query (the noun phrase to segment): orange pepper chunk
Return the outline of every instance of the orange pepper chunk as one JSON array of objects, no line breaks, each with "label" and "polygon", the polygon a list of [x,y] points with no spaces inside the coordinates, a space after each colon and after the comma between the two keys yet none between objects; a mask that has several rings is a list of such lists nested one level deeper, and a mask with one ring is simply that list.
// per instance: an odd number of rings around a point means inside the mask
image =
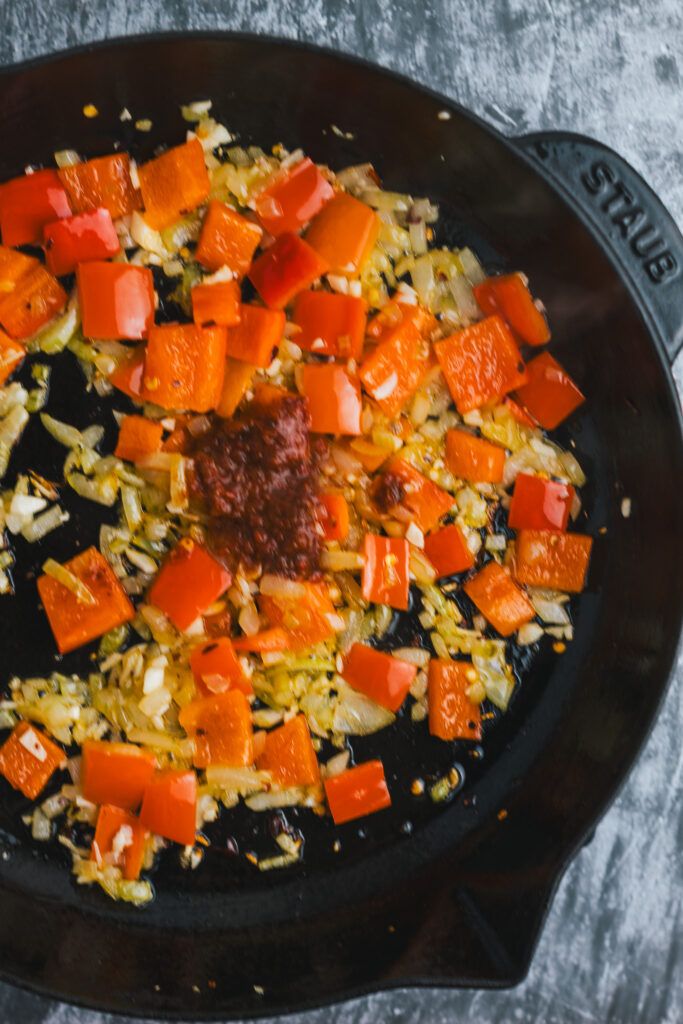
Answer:
[{"label": "orange pepper chunk", "polygon": [[13,339],[25,338],[36,332],[65,307],[68,297],[55,277],[37,259],[0,245],[0,324]]},{"label": "orange pepper chunk", "polygon": [[550,430],[555,428],[585,401],[583,394],[569,375],[549,353],[543,352],[527,364],[528,380],[523,386],[517,386],[517,397],[527,411],[541,427]]},{"label": "orange pepper chunk", "polygon": [[66,193],[54,169],[43,169],[30,174],[25,174],[6,182],[0,186],[0,227],[3,245],[13,247],[28,244],[35,244],[42,241],[44,225],[59,218],[67,218],[71,216],[71,207]]},{"label": "orange pepper chunk", "polygon": [[[325,583],[300,582],[301,592],[295,596],[260,595],[259,606],[272,627],[281,627],[287,632],[287,649],[294,651],[304,649],[327,639],[344,626],[343,622],[331,601]],[[254,641],[256,637],[252,637],[248,640]]]},{"label": "orange pepper chunk", "polygon": [[217,415],[222,418],[230,418],[237,408],[249,387],[258,368],[256,365],[228,356],[227,355],[225,365],[222,392],[216,408]]},{"label": "orange pepper chunk", "polygon": [[137,169],[144,208],[144,218],[151,228],[160,230],[170,225],[200,205],[210,193],[210,183],[201,142],[196,138],[170,149]]},{"label": "orange pepper chunk", "polygon": [[103,261],[93,261],[77,265],[76,273],[84,336],[91,338],[116,338],[139,340],[147,336],[154,323],[155,300],[153,275],[149,268]]},{"label": "orange pepper chunk", "polygon": [[486,315],[500,314],[520,339],[530,345],[537,346],[544,344],[550,339],[550,332],[544,316],[535,304],[523,277],[519,272],[506,275],[494,276],[473,287],[473,293],[481,309]]},{"label": "orange pepper chunk", "polygon": [[229,357],[263,368],[269,366],[284,335],[286,320],[284,312],[250,304],[241,304],[239,308],[239,322],[227,331],[226,351]]},{"label": "orange pepper chunk", "polygon": [[313,219],[306,234],[306,240],[328,263],[333,273],[351,276],[359,273],[369,256],[376,242],[381,222],[377,213],[366,204],[347,193],[341,192],[334,196]]},{"label": "orange pepper chunk", "polygon": [[232,574],[215,560],[204,547],[189,538],[183,538],[169,554],[149,592],[149,601],[160,609],[180,631],[184,631],[226,591],[232,582]]},{"label": "orange pepper chunk", "polygon": [[37,584],[39,594],[60,653],[64,654],[131,620],[134,616],[135,610],[108,563],[96,548],[91,547],[71,559],[64,567],[86,586],[92,597],[92,602],[82,600],[54,577],[46,575],[39,577]]},{"label": "orange pepper chunk", "polygon": [[196,800],[197,778],[195,770],[181,770],[169,769],[156,773],[146,787],[140,812],[140,822],[149,830],[163,837],[187,846],[194,845],[196,826]]},{"label": "orange pepper chunk", "polygon": [[517,534],[513,570],[516,580],[526,585],[550,588],[575,593],[583,591],[593,542],[591,536],[575,533],[561,533],[552,531],[524,529]]},{"label": "orange pepper chunk", "polygon": [[141,400],[142,396],[145,359],[145,345],[140,345],[133,349],[129,356],[120,363],[109,376],[110,383],[125,394],[134,399]]},{"label": "orange pepper chunk", "polygon": [[235,767],[252,765],[254,761],[252,739],[253,735],[251,707],[247,698],[238,688],[229,690],[193,701],[183,707],[178,714],[180,724],[187,734],[194,739],[194,753],[193,762],[196,767],[204,768],[215,763]]},{"label": "orange pepper chunk", "polygon": [[320,511],[319,518],[323,532],[323,536],[326,541],[333,540],[344,540],[348,536],[349,528],[349,513],[348,504],[343,494],[333,493],[322,493],[320,497]]},{"label": "orange pepper chunk", "polygon": [[306,719],[303,714],[299,714],[281,726],[266,733],[262,752],[257,756],[256,765],[258,769],[269,771],[275,783],[284,787],[313,785],[320,780],[320,770]]},{"label": "orange pepper chunk", "polygon": [[151,328],[146,349],[142,394],[145,399],[167,409],[187,410],[206,412],[215,408],[221,400],[226,354],[226,328],[217,326],[201,327],[194,324],[165,324]]},{"label": "orange pepper chunk", "polygon": [[133,185],[130,174],[130,157],[124,153],[118,153],[81,162],[72,166],[59,169],[57,173],[62,184],[68,193],[74,213],[84,213],[103,207],[107,209],[114,221],[142,207],[140,193]]},{"label": "orange pepper chunk", "polygon": [[191,290],[193,319],[196,324],[203,325],[213,324],[230,327],[240,322],[240,306],[241,292],[239,284],[235,281],[223,281],[212,283],[200,283]]},{"label": "orange pepper chunk", "polygon": [[118,807],[105,804],[100,809],[90,856],[91,860],[97,862],[98,866],[114,866],[120,868],[124,878],[130,880],[138,879],[143,864],[145,847],[148,834],[147,830],[136,816]]},{"label": "orange pepper chunk", "polygon": [[424,534],[438,526],[439,521],[452,507],[454,503],[453,496],[430,480],[404,459],[395,456],[389,463],[378,480],[379,488],[378,494],[383,494],[387,499],[398,498],[394,503],[382,508],[397,518],[413,521]]},{"label": "orange pepper chunk", "polygon": [[154,755],[133,744],[85,739],[82,746],[82,763],[81,782],[85,798],[96,804],[110,804],[129,811],[135,811],[141,804],[145,788],[151,779],[156,767],[156,759]]},{"label": "orange pepper chunk", "polygon": [[27,798],[34,799],[40,794],[56,769],[64,765],[66,758],[64,751],[27,721],[21,721],[14,728],[10,736],[0,748],[0,772],[14,788],[18,790]]},{"label": "orange pepper chunk", "polygon": [[391,538],[373,534],[366,534],[364,540],[364,552],[365,560],[362,576],[362,595],[366,601],[386,605],[401,610],[407,610],[409,603],[409,542],[402,538]]},{"label": "orange pepper chunk", "polygon": [[527,376],[523,362],[511,331],[500,316],[494,315],[463,329],[434,344],[435,351],[458,411],[461,415],[482,405],[491,399],[499,398],[526,383]]},{"label": "orange pepper chunk", "polygon": [[520,472],[516,477],[515,485],[508,516],[508,525],[514,529],[532,529],[565,531],[575,494],[574,488],[569,484],[557,481],[544,480],[540,477]]},{"label": "orange pepper chunk", "polygon": [[462,429],[452,429],[447,432],[445,461],[451,472],[457,477],[467,481],[500,483],[503,478],[506,454],[505,449],[482,438],[477,437]]},{"label": "orange pepper chunk", "polygon": [[423,338],[415,320],[406,318],[384,335],[370,355],[363,362],[359,374],[365,390],[377,403],[382,411],[391,418],[395,418],[408,400],[415,392],[433,364],[429,342]]},{"label": "orange pepper chunk", "polygon": [[367,328],[367,337],[379,341],[389,337],[394,330],[407,322],[413,322],[422,336],[429,337],[439,324],[433,314],[418,303],[410,303],[402,299],[401,293],[397,292],[379,311],[369,322]]},{"label": "orange pepper chunk", "polygon": [[445,741],[459,739],[480,740],[482,735],[480,706],[469,699],[467,692],[472,683],[477,678],[471,662],[433,659],[429,663],[428,684],[429,728],[430,733]]},{"label": "orange pepper chunk", "polygon": [[272,235],[277,237],[285,232],[296,232],[322,209],[334,197],[334,190],[310,158],[306,157],[291,169],[279,175],[256,195],[253,202],[253,207],[265,229]]},{"label": "orange pepper chunk", "polygon": [[4,383],[15,369],[22,363],[26,355],[26,349],[21,343],[10,338],[5,332],[0,330],[0,386]]},{"label": "orange pepper chunk", "polygon": [[353,435],[360,435],[362,407],[361,391],[357,378],[349,373],[345,366],[331,364],[306,364],[303,368],[301,380],[301,391],[308,401],[311,417],[311,432],[318,433]]},{"label": "orange pepper chunk", "polygon": [[362,353],[365,333],[367,305],[362,298],[334,293],[310,290],[302,292],[297,296],[292,320],[301,329],[292,338],[303,349],[317,354],[359,359]]},{"label": "orange pepper chunk", "polygon": [[345,660],[341,675],[350,685],[390,711],[395,712],[401,707],[417,674],[417,667],[390,654],[361,643],[354,643]]},{"label": "orange pepper chunk", "polygon": [[464,590],[479,610],[493,627],[503,636],[511,636],[520,626],[534,618],[536,613],[525,593],[513,580],[508,571],[492,559],[464,585]]},{"label": "orange pepper chunk", "polygon": [[292,640],[286,630],[278,626],[266,629],[252,635],[246,635],[236,638],[233,642],[234,650],[253,652],[277,652],[290,649]]},{"label": "orange pepper chunk", "polygon": [[309,287],[329,270],[329,266],[310,245],[293,233],[284,233],[278,237],[274,243],[252,263],[248,276],[265,304],[271,308],[282,309],[301,291]]},{"label": "orange pepper chunk", "polygon": [[120,426],[118,442],[114,453],[116,457],[134,462],[145,456],[160,451],[164,428],[162,424],[137,415],[130,415],[123,418]]},{"label": "orange pepper chunk", "polygon": [[253,689],[236,655],[234,645],[228,636],[221,636],[197,646],[190,656],[190,664],[197,687],[205,695],[219,693],[232,688],[240,689],[247,697],[253,694]]},{"label": "orange pepper chunk", "polygon": [[196,250],[196,259],[213,272],[226,265],[239,280],[247,273],[252,261],[253,255],[261,240],[263,232],[261,228],[225,204],[216,200],[211,200],[203,223]]},{"label": "orange pepper chunk", "polygon": [[471,568],[475,562],[475,558],[468,546],[465,537],[457,524],[449,524],[440,530],[425,536],[424,552],[437,573],[437,578],[462,572]]},{"label": "orange pepper chunk", "polygon": [[324,786],[329,807],[335,824],[338,825],[375,812],[391,805],[391,799],[386,782],[383,766],[381,760],[372,760],[349,769],[324,781]]}]

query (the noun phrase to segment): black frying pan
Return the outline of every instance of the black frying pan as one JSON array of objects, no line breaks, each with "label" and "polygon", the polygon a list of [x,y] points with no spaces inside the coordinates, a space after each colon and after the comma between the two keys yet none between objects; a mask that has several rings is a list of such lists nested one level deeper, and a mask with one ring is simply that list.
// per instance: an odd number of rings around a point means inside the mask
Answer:
[{"label": "black frying pan", "polygon": [[[590,398],[570,428],[590,480],[581,528],[597,536],[588,589],[573,606],[577,639],[560,659],[543,647],[507,715],[489,731],[482,759],[437,743],[405,722],[355,749],[360,759],[379,746],[395,796],[393,810],[342,828],[338,853],[331,823],[296,814],[289,821],[307,834],[304,864],[284,873],[261,875],[225,846],[227,828],[240,835],[241,851],[266,841],[277,820],[259,821],[238,813],[219,829],[199,871],[183,873],[171,851],[155,876],[157,900],[142,912],[107,902],[98,889],[76,889],[68,874],[69,857],[57,847],[33,846],[19,818],[25,803],[6,787],[0,790],[0,976],[43,993],[106,1009],[172,1017],[217,1018],[291,1010],[398,984],[507,986],[524,977],[550,900],[566,865],[614,796],[647,736],[673,666],[682,613],[683,447],[680,408],[668,367],[683,339],[681,289],[683,238],[649,187],[615,154],[587,139],[561,134],[508,141],[458,106],[385,71],[321,50],[272,40],[214,34],[129,40],[88,48],[1,73],[2,179],[68,145],[90,157],[110,151],[114,137],[144,158],[157,143],[181,141],[180,103],[211,96],[217,114],[247,142],[299,146],[334,168],[371,159],[388,187],[433,197],[442,206],[441,236],[451,244],[471,243],[490,269],[523,268],[548,307],[553,333],[551,349]],[[2,604],[3,673],[36,674],[54,667],[53,644],[37,605],[34,581],[18,574],[16,601]],[[426,773],[444,770],[444,759],[461,762],[466,782],[453,801],[440,809],[406,792],[416,764]],[[82,386],[64,359],[55,371],[51,411],[81,425],[103,417],[94,400],[82,402]],[[36,424],[26,436],[22,458],[56,472],[60,459]],[[92,508],[72,499],[73,527],[83,542],[97,535]],[[118,119],[123,107],[155,121],[152,136],[141,136]],[[58,558],[72,553],[74,534],[63,531],[49,542]],[[45,552],[21,550],[22,562],[37,568]],[[100,117],[87,122],[81,114],[85,103],[95,103]],[[622,498],[631,498],[631,517],[621,516]],[[88,667],[74,655],[69,671]]]}]

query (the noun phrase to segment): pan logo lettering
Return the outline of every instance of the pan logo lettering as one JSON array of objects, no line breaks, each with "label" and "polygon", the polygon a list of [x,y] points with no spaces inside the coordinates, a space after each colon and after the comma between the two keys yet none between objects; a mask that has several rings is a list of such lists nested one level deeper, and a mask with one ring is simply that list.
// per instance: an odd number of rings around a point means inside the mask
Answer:
[{"label": "pan logo lettering", "polygon": [[648,220],[648,216],[631,189],[622,182],[612,167],[606,161],[596,161],[580,178],[590,195],[601,198],[600,208],[617,228],[624,239],[628,240],[631,250],[641,261],[647,274],[655,284],[663,283],[678,275],[679,265],[658,229]]}]

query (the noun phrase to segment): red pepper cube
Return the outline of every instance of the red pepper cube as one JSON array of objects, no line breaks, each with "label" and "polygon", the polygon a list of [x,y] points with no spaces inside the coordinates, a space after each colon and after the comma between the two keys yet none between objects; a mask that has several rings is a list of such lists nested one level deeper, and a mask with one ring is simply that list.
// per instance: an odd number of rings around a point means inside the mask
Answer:
[{"label": "red pepper cube", "polygon": [[247,696],[253,694],[253,689],[243,670],[230,638],[222,636],[196,647],[190,657],[190,664],[197,687],[204,695],[219,693],[232,688],[241,690]]},{"label": "red pepper cube", "polygon": [[140,806],[145,789],[155,771],[156,759],[154,755],[133,744],[93,740],[84,740],[82,747],[82,759],[81,782],[85,798],[96,804],[109,804],[132,812]]},{"label": "red pepper cube", "polygon": [[120,243],[109,211],[102,206],[96,210],[51,222],[45,225],[43,231],[43,242],[48,266],[53,274],[60,276],[71,273],[75,270],[78,263],[96,260],[104,260],[120,252]]},{"label": "red pepper cube", "polygon": [[278,177],[256,195],[252,205],[265,229],[273,236],[279,236],[286,232],[295,232],[314,217],[334,195],[334,190],[310,158],[304,158],[301,162]]},{"label": "red pepper cube", "polygon": [[8,336],[4,331],[0,330],[0,385],[4,384],[12,373],[23,361],[26,355],[26,349],[24,345]]},{"label": "red pepper cube", "polygon": [[413,323],[422,337],[429,338],[437,327],[438,322],[433,314],[420,304],[401,301],[401,293],[397,292],[375,315],[369,322],[367,326],[367,337],[377,341],[383,341],[392,337],[397,329],[405,326],[408,322]]},{"label": "red pepper cube", "polygon": [[132,265],[99,261],[78,264],[76,275],[84,335],[89,338],[141,340],[147,336],[154,322],[155,302],[153,275],[149,268]]},{"label": "red pepper cube", "polygon": [[478,407],[493,399],[497,399],[525,383],[527,379],[524,364],[510,329],[500,316],[496,315],[462,329],[434,345],[435,351],[458,411],[461,415]]},{"label": "red pepper cube", "polygon": [[429,729],[431,734],[447,741],[457,739],[480,740],[482,735],[480,706],[469,699],[467,692],[472,684],[477,678],[477,674],[471,662],[431,659],[429,666],[428,683]]},{"label": "red pepper cube", "polygon": [[349,528],[349,514],[348,503],[343,495],[335,493],[322,493],[320,497],[319,520],[322,528],[323,536],[326,541],[335,540],[344,540],[348,536]]},{"label": "red pepper cube", "polygon": [[253,733],[251,707],[246,696],[239,689],[231,689],[224,692],[197,699],[184,706],[180,711],[178,717],[181,726],[194,741],[194,755],[193,762],[196,767],[204,768],[210,765],[219,764],[235,767],[245,767],[253,764]]},{"label": "red pepper cube", "polygon": [[361,298],[335,293],[311,290],[302,292],[297,296],[292,320],[300,329],[292,338],[303,349],[321,355],[337,356],[346,359],[352,358],[358,360],[362,353],[365,334],[367,303]]},{"label": "red pepper cube", "polygon": [[194,845],[196,829],[196,798],[197,780],[195,772],[169,769],[155,773],[145,790],[140,815],[142,825],[156,834],[185,846]]},{"label": "red pepper cube", "polygon": [[475,564],[475,559],[460,528],[455,524],[450,524],[441,529],[425,537],[424,551],[437,573],[437,578],[463,572],[471,568]]},{"label": "red pepper cube", "polygon": [[17,339],[27,338],[46,324],[63,309],[67,301],[66,293],[54,276],[35,258],[0,245],[0,323],[10,337]]},{"label": "red pepper cube", "polygon": [[145,345],[138,345],[115,369],[109,376],[110,383],[125,394],[136,400],[142,400],[143,383],[145,360]]},{"label": "red pepper cube", "polygon": [[72,212],[68,196],[55,170],[45,169],[13,179],[0,186],[0,227],[3,245],[11,247],[42,242],[44,225],[59,218],[69,218]]},{"label": "red pepper cube", "polygon": [[240,322],[227,331],[226,350],[228,356],[256,367],[265,368],[269,366],[284,335],[286,320],[284,312],[250,304],[240,304]]},{"label": "red pepper cube", "polygon": [[583,534],[535,530],[521,530],[517,535],[513,568],[515,578],[525,585],[543,587],[575,593],[583,591],[592,547],[592,538]]},{"label": "red pepper cube", "polygon": [[405,539],[384,537],[379,535],[366,534],[364,540],[364,555],[365,559],[362,576],[362,595],[366,601],[386,605],[401,610],[407,610],[409,602],[409,544]]},{"label": "red pepper cube", "polygon": [[206,412],[216,408],[221,399],[226,357],[226,328],[221,326],[201,327],[194,324],[164,324],[150,329],[146,351],[142,394],[145,399],[167,409]]},{"label": "red pepper cube", "polygon": [[68,194],[74,213],[85,213],[104,206],[108,211],[114,221],[141,208],[140,192],[133,185],[130,173],[130,159],[127,153],[115,153],[62,168],[57,172],[60,180]]},{"label": "red pepper cube", "polygon": [[[454,505],[454,497],[429,479],[404,459],[397,457],[392,459],[378,480],[379,492],[384,495],[382,510],[389,512],[396,518],[413,521],[424,534],[438,526],[439,521]],[[387,505],[387,499],[397,498],[394,504]]]},{"label": "red pepper cube", "polygon": [[516,479],[508,517],[508,525],[515,529],[532,529],[565,531],[575,494],[574,488],[567,483],[545,480],[540,477],[529,474],[519,473]]},{"label": "red pepper cube", "polygon": [[420,385],[427,373],[434,364],[430,344],[422,335],[418,320],[411,317],[404,317],[397,326],[388,330],[380,336],[380,340],[372,352],[364,359],[360,371],[360,377],[365,390],[388,417],[395,418]]},{"label": "red pepper cube", "polygon": [[349,276],[358,274],[369,257],[377,239],[381,222],[377,213],[369,206],[346,192],[340,192],[335,195],[314,218],[306,233],[306,240],[329,264],[332,272]]},{"label": "red pepper cube", "polygon": [[[259,599],[259,607],[268,620],[270,626],[283,628],[286,632],[285,649],[296,651],[321,643],[343,627],[343,621],[337,613],[324,583],[305,582],[301,584],[303,591],[295,596],[283,595],[261,595]],[[280,647],[270,649],[284,649]]]},{"label": "red pepper cube", "polygon": [[315,433],[327,433],[337,435],[361,435],[362,400],[360,386],[357,378],[349,373],[345,366],[334,364],[307,364],[303,367],[301,389],[308,402],[311,416],[311,430]]},{"label": "red pepper cube", "polygon": [[90,593],[92,601],[83,600],[52,576],[44,575],[37,580],[37,588],[60,653],[64,654],[131,620],[134,616],[135,610],[108,563],[96,548],[91,547],[67,562],[64,567],[84,585]]},{"label": "red pepper cube", "polygon": [[449,470],[457,477],[466,481],[499,483],[503,480],[505,460],[506,456],[505,449],[484,439],[477,437],[462,429],[452,429],[447,432],[445,460]]},{"label": "red pepper cube", "polygon": [[193,210],[205,200],[210,191],[210,183],[201,142],[195,138],[183,144],[170,149],[138,168],[138,174],[145,213],[145,220],[153,230],[162,230]]},{"label": "red pepper cube", "polygon": [[259,770],[269,771],[276,785],[287,787],[313,785],[320,780],[320,770],[305,715],[299,714],[281,726],[264,734],[263,749],[259,754],[256,763]]},{"label": "red pepper cube", "polygon": [[378,760],[373,760],[354,767],[324,781],[324,786],[329,807],[335,824],[338,825],[375,812],[391,805],[391,800],[384,773],[382,762]]},{"label": "red pepper cube", "polygon": [[329,266],[312,247],[296,235],[284,232],[252,265],[248,276],[266,305],[272,308],[282,309],[301,291],[309,287],[329,270]]},{"label": "red pepper cube", "polygon": [[213,324],[228,327],[238,324],[240,320],[240,308],[241,290],[237,281],[222,281],[209,283],[200,283],[191,290],[193,319],[196,324],[203,325]]},{"label": "red pepper cube", "polygon": [[509,572],[496,562],[492,560],[464,585],[464,590],[479,610],[493,627],[503,636],[511,636],[520,626],[534,618],[536,613],[525,593],[512,579]]},{"label": "red pepper cube", "polygon": [[213,272],[226,265],[238,279],[242,278],[250,267],[254,253],[261,240],[263,232],[261,228],[225,204],[216,200],[211,200],[205,217],[195,253],[197,261]]},{"label": "red pepper cube", "polygon": [[162,424],[137,415],[124,416],[120,426],[118,442],[114,453],[116,457],[133,462],[159,451],[161,447],[163,432]]},{"label": "red pepper cube", "polygon": [[517,397],[524,407],[538,424],[549,431],[555,428],[584,402],[585,398],[573,380],[549,353],[543,352],[527,364],[528,382],[522,386],[517,387]]},{"label": "red pepper cube", "polygon": [[27,798],[34,799],[40,794],[56,769],[64,765],[66,758],[64,751],[27,721],[21,721],[15,727],[10,736],[0,748],[0,772],[14,788],[18,790]]},{"label": "red pepper cube", "polygon": [[228,588],[232,581],[232,574],[213,558],[206,549],[189,538],[184,538],[169,554],[149,592],[149,600],[162,611],[180,631],[187,630]]},{"label": "red pepper cube", "polygon": [[489,278],[472,288],[478,304],[486,315],[498,314],[505,320],[522,342],[535,346],[545,344],[550,338],[550,332],[544,316],[535,304],[522,274],[514,273]]},{"label": "red pepper cube", "polygon": [[124,878],[128,880],[134,880],[138,878],[143,865],[145,849],[148,832],[135,815],[117,807],[104,804],[100,809],[90,856],[91,860],[96,862],[99,867],[113,866],[119,868]]},{"label": "red pepper cube", "polygon": [[355,643],[351,648],[345,660],[341,675],[349,684],[391,712],[397,712],[403,703],[417,674],[417,667],[388,653],[377,650],[365,644]]}]

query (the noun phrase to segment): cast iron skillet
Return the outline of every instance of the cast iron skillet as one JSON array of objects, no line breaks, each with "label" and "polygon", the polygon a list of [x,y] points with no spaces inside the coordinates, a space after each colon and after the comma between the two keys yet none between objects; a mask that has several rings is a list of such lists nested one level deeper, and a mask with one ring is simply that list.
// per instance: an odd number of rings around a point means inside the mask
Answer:
[{"label": "cast iron skillet", "polygon": [[[553,336],[550,348],[588,395],[587,407],[570,422],[578,456],[588,471],[587,516],[578,526],[597,536],[588,589],[573,608],[577,639],[560,659],[544,648],[506,717],[490,732],[480,761],[456,747],[446,754],[464,767],[465,787],[439,812],[405,792],[415,763],[443,770],[444,746],[402,723],[382,740],[381,750],[396,799],[391,811],[340,829],[341,850],[328,820],[289,819],[307,835],[305,863],[289,873],[262,875],[228,852],[219,829],[199,871],[184,874],[169,853],[156,876],[157,900],[142,912],[109,903],[97,889],[76,889],[59,847],[34,848],[18,818],[25,805],[6,787],[0,793],[0,975],[10,981],[81,1004],[137,1014],[213,1019],[292,1010],[381,988],[407,984],[506,987],[524,977],[550,900],[566,865],[610,803],[648,734],[673,665],[682,613],[683,448],[680,409],[668,366],[683,341],[680,298],[683,240],[669,216],[644,182],[618,156],[589,140],[561,133],[508,141],[460,107],[400,77],[333,53],[276,40],[213,34],[132,39],[90,47],[2,72],[0,111],[3,179],[69,144],[89,157],[111,151],[113,136],[128,145],[141,135],[118,120],[122,107],[154,121],[154,132],[137,149],[143,157],[158,143],[181,141],[180,103],[211,96],[217,112],[247,143],[281,141],[335,167],[371,159],[388,187],[430,196],[441,204],[443,240],[473,244],[490,269],[523,268],[548,307]],[[36,602],[34,582],[18,573],[16,602],[2,608],[3,673],[36,674],[54,667],[53,644]],[[57,371],[50,410],[80,424],[98,419],[96,404],[81,401],[82,385],[64,369]],[[60,463],[36,425],[23,450],[47,469]],[[74,529],[85,542],[97,534],[92,509],[73,499]],[[242,851],[262,840],[243,818],[235,820]],[[74,534],[64,530],[50,542],[59,558],[73,552]],[[96,104],[100,117],[87,122],[81,113],[85,103]],[[622,498],[631,498],[631,517],[621,516]],[[45,552],[30,552],[35,568]],[[75,657],[68,670],[88,667]]]}]

